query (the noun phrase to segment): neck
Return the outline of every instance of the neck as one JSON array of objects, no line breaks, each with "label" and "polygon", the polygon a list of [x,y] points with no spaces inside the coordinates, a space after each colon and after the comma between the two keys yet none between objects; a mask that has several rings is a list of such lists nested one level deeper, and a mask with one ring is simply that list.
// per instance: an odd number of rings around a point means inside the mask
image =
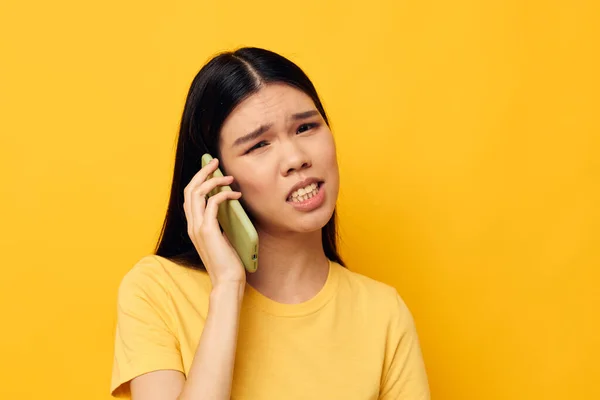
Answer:
[{"label": "neck", "polygon": [[247,273],[247,282],[254,288],[266,296],[281,303],[298,303],[308,300],[318,293],[325,283],[329,272],[329,264],[324,252],[320,230],[307,233],[273,234],[259,230],[259,242],[258,269],[254,274]]}]

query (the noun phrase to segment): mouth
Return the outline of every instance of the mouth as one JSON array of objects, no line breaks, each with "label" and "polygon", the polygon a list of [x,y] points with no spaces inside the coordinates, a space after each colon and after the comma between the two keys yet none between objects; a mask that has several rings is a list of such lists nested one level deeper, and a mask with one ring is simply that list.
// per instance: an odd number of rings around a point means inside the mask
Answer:
[{"label": "mouth", "polygon": [[316,181],[305,185],[291,192],[287,199],[287,202],[300,203],[305,201],[317,195],[322,186],[324,182],[322,181]]}]

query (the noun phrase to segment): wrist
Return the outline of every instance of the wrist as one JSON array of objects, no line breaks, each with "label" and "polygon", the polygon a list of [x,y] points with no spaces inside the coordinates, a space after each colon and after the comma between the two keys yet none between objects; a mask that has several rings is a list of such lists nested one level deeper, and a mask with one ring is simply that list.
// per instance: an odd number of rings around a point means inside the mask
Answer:
[{"label": "wrist", "polygon": [[241,301],[245,288],[245,281],[226,281],[217,283],[213,286],[210,295],[210,300],[213,301],[217,299],[224,298],[229,298],[233,296],[237,296]]}]

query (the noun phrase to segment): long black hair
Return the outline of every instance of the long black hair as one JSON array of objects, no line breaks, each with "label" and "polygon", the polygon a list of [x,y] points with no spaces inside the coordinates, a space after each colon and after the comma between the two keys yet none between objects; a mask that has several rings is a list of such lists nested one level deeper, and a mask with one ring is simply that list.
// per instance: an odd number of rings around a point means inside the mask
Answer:
[{"label": "long black hair", "polygon": [[[220,158],[219,145],[220,132],[225,119],[240,102],[257,91],[265,84],[279,82],[295,87],[310,96],[326,123],[329,124],[326,114],[314,86],[307,76],[296,64],[284,57],[269,50],[253,47],[245,47],[232,52],[219,53],[203,66],[193,80],[188,93],[181,120],[169,203],[159,240],[155,250],[155,254],[192,268],[204,269],[204,265],[187,232],[187,222],[183,206],[184,200],[184,189],[198,171],[202,154],[207,152]],[[326,258],[345,266],[337,250],[336,209],[322,232],[322,241]]]}]

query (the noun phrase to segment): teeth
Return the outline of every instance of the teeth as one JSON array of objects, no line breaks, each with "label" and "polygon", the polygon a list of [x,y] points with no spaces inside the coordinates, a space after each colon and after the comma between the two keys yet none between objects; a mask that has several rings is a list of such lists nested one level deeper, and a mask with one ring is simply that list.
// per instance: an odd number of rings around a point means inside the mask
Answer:
[{"label": "teeth", "polygon": [[315,183],[312,184],[307,186],[303,188],[299,189],[292,193],[291,197],[290,195],[290,200],[291,200],[295,202],[299,202],[304,201],[315,196],[318,192],[318,185]]}]

